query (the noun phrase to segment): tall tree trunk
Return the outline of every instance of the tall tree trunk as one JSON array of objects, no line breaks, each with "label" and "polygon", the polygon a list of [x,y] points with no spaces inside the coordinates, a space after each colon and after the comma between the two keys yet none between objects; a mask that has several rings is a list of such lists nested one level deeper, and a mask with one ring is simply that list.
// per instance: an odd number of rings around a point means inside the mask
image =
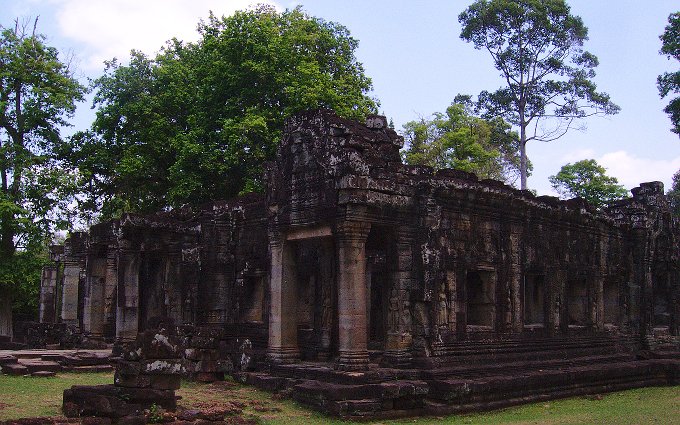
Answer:
[{"label": "tall tree trunk", "polygon": [[520,111],[520,170],[521,190],[527,190],[527,166],[526,143],[526,125],[527,125],[524,121],[524,115],[522,111]]}]

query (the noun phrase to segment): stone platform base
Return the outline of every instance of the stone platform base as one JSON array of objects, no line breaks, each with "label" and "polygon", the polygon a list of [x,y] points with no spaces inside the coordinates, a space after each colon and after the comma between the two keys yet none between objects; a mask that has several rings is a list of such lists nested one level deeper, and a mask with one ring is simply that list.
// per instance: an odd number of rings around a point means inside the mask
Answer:
[{"label": "stone platform base", "polygon": [[273,366],[268,372],[246,372],[234,374],[238,380],[268,391],[281,391],[298,401],[324,413],[348,419],[385,418],[449,414],[498,409],[520,404],[568,397],[603,393],[647,386],[680,385],[680,352],[666,352],[661,356],[640,360],[629,354],[617,354],[538,361],[520,361],[472,366],[464,365],[426,369],[390,369],[371,364],[369,370],[362,372],[346,372],[335,370],[331,364],[307,363]]}]

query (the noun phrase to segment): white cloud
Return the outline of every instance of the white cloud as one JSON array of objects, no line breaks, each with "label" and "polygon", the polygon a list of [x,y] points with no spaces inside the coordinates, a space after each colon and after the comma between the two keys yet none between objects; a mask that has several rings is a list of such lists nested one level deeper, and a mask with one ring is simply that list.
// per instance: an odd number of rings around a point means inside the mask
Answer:
[{"label": "white cloud", "polygon": [[59,28],[64,36],[82,44],[83,66],[88,69],[101,69],[103,61],[115,57],[125,61],[128,57],[131,49],[140,50],[147,54],[152,54],[158,51],[166,41],[174,37],[186,41],[195,41],[198,36],[196,29],[199,20],[208,18],[210,9],[218,16],[231,14],[235,11],[244,9],[255,3],[266,3],[281,8],[274,0],[50,0],[54,7]]},{"label": "white cloud", "polygon": [[661,181],[664,183],[666,190],[670,188],[673,174],[680,169],[680,157],[664,159],[656,159],[637,157],[625,151],[624,150],[607,153],[596,159],[600,165],[604,166],[607,170],[608,175],[616,177],[620,183],[629,188],[637,186],[642,182],[655,181]]}]

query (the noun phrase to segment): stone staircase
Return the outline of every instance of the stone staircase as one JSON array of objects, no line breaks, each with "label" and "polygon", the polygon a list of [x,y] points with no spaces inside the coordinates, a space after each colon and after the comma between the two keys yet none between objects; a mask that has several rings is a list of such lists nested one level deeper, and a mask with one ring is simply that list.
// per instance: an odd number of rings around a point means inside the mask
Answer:
[{"label": "stone staircase", "polygon": [[241,381],[269,391],[283,391],[297,401],[329,414],[351,419],[399,417],[421,415],[438,415],[496,409],[524,403],[567,397],[601,393],[648,386],[680,385],[680,351],[646,352],[639,356],[624,347],[632,347],[631,342],[614,337],[554,338],[494,341],[468,341],[452,343],[436,347],[438,356],[416,360],[412,369],[387,369],[372,363],[368,371],[356,372],[335,371],[330,363],[305,363],[272,366],[268,372],[249,372],[236,375]]}]

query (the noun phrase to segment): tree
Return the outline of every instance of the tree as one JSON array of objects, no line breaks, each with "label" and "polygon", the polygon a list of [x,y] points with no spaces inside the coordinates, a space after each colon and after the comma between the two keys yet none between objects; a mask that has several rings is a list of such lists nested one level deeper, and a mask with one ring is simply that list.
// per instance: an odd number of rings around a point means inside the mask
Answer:
[{"label": "tree", "polygon": [[64,218],[54,212],[66,209],[73,178],[64,171],[56,154],[62,141],[59,128],[68,125],[66,119],[73,113],[77,101],[82,100],[85,89],[74,77],[68,62],[60,60],[58,50],[47,45],[44,36],[36,33],[37,18],[32,26],[16,21],[13,28],[0,27],[0,292],[8,292],[15,296],[23,291],[35,291],[41,265],[45,258],[45,241],[50,231],[66,225]]},{"label": "tree", "polygon": [[668,191],[667,195],[673,212],[676,216],[680,217],[680,169],[673,175],[673,181],[671,189]]},{"label": "tree", "polygon": [[341,116],[360,119],[377,110],[377,104],[367,94],[372,87],[354,53],[358,43],[343,26],[308,16],[299,8],[280,13],[267,5],[221,18],[213,16],[199,25],[200,40],[194,44],[173,40],[153,59],[134,51],[130,63],[124,66],[114,60],[107,63],[105,75],[95,81],[97,115],[91,130],[77,135],[67,153],[80,172],[83,185],[89,189],[87,209],[96,210],[103,207],[103,218],[114,216],[123,211],[145,212],[226,198],[262,188],[263,162],[273,159],[281,135],[284,119],[295,112],[316,107],[333,108]]},{"label": "tree", "polygon": [[[668,19],[669,24],[660,38],[662,42],[661,54],[665,55],[670,59],[674,59],[680,62],[680,12],[676,12],[671,14]],[[657,80],[658,87],[661,98],[664,98],[670,94],[680,94],[680,70],[673,72],[667,72],[659,76]],[[680,97],[674,97],[669,103],[664,110],[670,117],[673,126],[672,131],[680,135]]]},{"label": "tree", "polygon": [[510,131],[510,126],[501,118],[486,120],[472,115],[468,96],[458,96],[445,113],[435,113],[432,119],[422,119],[404,124],[404,133],[407,149],[404,153],[405,163],[427,165],[437,169],[452,168],[474,173],[483,178],[491,178],[511,183],[516,177],[519,167],[518,147],[519,141],[516,133]]},{"label": "tree", "polygon": [[599,209],[606,205],[609,202],[627,197],[628,192],[623,186],[619,184],[617,179],[606,175],[606,169],[598,164],[595,160],[590,159],[564,165],[557,174],[549,177],[551,184],[560,195],[567,197],[579,197],[584,199],[593,206]]},{"label": "tree", "polygon": [[582,49],[583,43],[587,38],[587,29],[580,18],[570,14],[570,7],[562,0],[477,0],[458,16],[462,26],[461,39],[474,44],[475,48],[488,50],[506,85],[493,92],[482,91],[478,97],[477,106],[485,117],[502,117],[519,128],[521,188],[527,189],[527,166],[526,143],[532,140],[552,141],[562,136],[581,119],[594,115],[618,113],[619,107],[612,103],[606,93],[597,92],[593,79],[598,61],[594,55]]}]

